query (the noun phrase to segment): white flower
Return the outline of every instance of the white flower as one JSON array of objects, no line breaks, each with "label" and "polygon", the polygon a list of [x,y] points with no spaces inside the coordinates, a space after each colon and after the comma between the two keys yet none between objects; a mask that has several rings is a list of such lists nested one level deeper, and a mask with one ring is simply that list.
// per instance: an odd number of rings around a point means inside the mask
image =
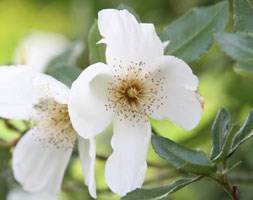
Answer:
[{"label": "white flower", "polygon": [[14,189],[10,191],[7,197],[7,200],[58,200],[59,198],[55,195],[39,193],[29,193],[21,189]]},{"label": "white flower", "polygon": [[69,113],[73,126],[80,134],[83,138],[92,138],[101,132],[113,121],[114,123],[114,131],[111,143],[113,149],[113,153],[106,162],[105,177],[108,184],[111,190],[120,195],[124,195],[128,192],[142,185],[147,167],[146,156],[151,135],[151,127],[146,116],[150,116],[156,119],[168,119],[187,130],[195,127],[201,118],[203,110],[197,92],[198,81],[197,77],[193,75],[189,66],[183,61],[172,56],[163,55],[163,45],[156,33],[153,24],[138,23],[134,17],[126,10],[119,11],[111,9],[99,11],[98,18],[98,22],[99,30],[103,38],[100,42],[106,43],[106,60],[107,64],[97,63],[85,69],[73,84],[71,90],[69,106]]},{"label": "white flower", "polygon": [[[32,120],[36,125],[27,132],[19,141],[13,153],[13,161],[12,165],[15,179],[22,184],[25,191],[34,192],[57,193],[59,192],[66,167],[71,155],[77,136],[76,132],[73,128],[69,118],[68,111],[69,88],[53,78],[47,75],[34,72],[30,67],[24,66],[8,66],[0,68],[0,117],[11,119],[15,119]],[[95,152],[95,142],[92,138],[87,140],[78,137],[79,152],[83,170],[86,179],[85,184],[88,185],[90,193],[93,197],[96,197],[94,174]]]},{"label": "white flower", "polygon": [[62,35],[54,33],[37,31],[33,31],[33,32],[22,39],[15,52],[14,57],[14,63],[17,64],[21,64],[26,65],[31,67],[38,72],[43,72],[45,71],[47,66],[53,58],[63,53],[69,45],[70,43],[67,38]]}]

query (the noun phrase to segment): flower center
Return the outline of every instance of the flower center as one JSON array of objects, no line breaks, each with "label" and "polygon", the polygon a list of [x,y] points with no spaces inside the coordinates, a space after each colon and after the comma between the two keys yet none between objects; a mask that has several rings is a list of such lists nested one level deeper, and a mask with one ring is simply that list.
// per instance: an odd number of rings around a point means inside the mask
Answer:
[{"label": "flower center", "polygon": [[36,128],[38,128],[40,132],[44,132],[39,136],[39,140],[42,140],[45,146],[51,145],[57,148],[62,148],[66,149],[73,148],[76,138],[76,133],[73,128],[70,119],[68,112],[67,105],[65,104],[60,104],[53,99],[51,98],[45,98],[40,100],[38,104],[34,105],[34,107],[38,112],[39,116],[41,120],[39,126]]},{"label": "flower center", "polygon": [[108,88],[109,98],[108,97],[109,104],[105,105],[107,110],[112,109],[119,116],[121,120],[126,119],[137,122],[142,119],[146,120],[145,116],[151,114],[161,105],[160,101],[162,97],[161,97],[159,93],[162,89],[163,83],[162,77],[157,80],[153,76],[152,72],[143,72],[143,68],[145,68],[141,66],[146,63],[141,63],[141,65],[134,64],[135,66],[130,65],[126,70],[119,66],[115,71],[114,81],[109,84]]},{"label": "flower center", "polygon": [[129,88],[127,90],[127,96],[128,96],[130,100],[133,99],[135,99],[137,97],[138,93],[137,89],[133,87]]}]

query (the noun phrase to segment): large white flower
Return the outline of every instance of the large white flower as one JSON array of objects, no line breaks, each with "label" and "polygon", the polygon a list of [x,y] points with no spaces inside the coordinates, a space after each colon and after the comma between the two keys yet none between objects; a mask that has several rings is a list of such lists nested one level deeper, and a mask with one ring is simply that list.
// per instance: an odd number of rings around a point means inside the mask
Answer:
[{"label": "large white flower", "polygon": [[198,81],[197,77],[193,75],[189,66],[183,61],[175,57],[163,55],[163,45],[156,33],[153,24],[138,23],[134,17],[128,11],[124,10],[119,11],[111,9],[99,11],[98,18],[98,22],[99,30],[103,38],[100,42],[106,43],[106,60],[107,64],[97,63],[85,69],[73,84],[71,90],[69,106],[69,113],[74,128],[85,138],[91,138],[102,132],[113,120],[114,124],[114,131],[111,143],[113,151],[106,164],[105,175],[108,184],[112,191],[121,195],[125,195],[128,192],[142,185],[147,167],[146,160],[146,155],[151,135],[151,128],[147,115],[157,119],[168,119],[187,130],[195,127],[199,121],[203,111],[197,91]]},{"label": "large white flower", "polygon": [[[26,191],[33,192],[58,193],[59,192],[66,167],[71,155],[77,136],[76,132],[72,127],[69,117],[68,110],[69,88],[53,78],[47,75],[34,72],[30,67],[22,66],[6,66],[0,68],[0,117],[11,119],[15,119],[32,120],[36,125],[27,132],[19,141],[13,153],[13,162],[12,164],[15,178],[23,187]],[[83,171],[85,175],[85,184],[88,185],[90,193],[93,197],[96,197],[94,174],[95,152],[95,142],[92,138],[87,140],[78,137],[80,159],[82,164]]]}]

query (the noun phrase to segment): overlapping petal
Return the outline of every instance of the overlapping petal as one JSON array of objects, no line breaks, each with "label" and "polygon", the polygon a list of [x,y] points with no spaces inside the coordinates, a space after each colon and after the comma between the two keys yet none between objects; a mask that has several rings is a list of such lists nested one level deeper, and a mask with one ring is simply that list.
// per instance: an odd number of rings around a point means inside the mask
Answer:
[{"label": "overlapping petal", "polygon": [[26,191],[34,192],[57,193],[60,191],[62,181],[67,164],[70,158],[72,152],[72,148],[57,148],[56,146],[47,144],[48,139],[46,139],[43,131],[38,131],[39,127],[35,127],[26,133],[21,139],[18,143],[14,151],[13,156],[13,162],[12,166],[16,180],[21,183],[21,184]]},{"label": "overlapping petal", "polygon": [[92,138],[96,135],[101,132],[110,124],[112,120],[114,115],[112,110],[106,110],[106,105],[108,102],[108,93],[107,88],[109,83],[113,82],[113,75],[106,64],[98,63],[93,65],[92,65],[81,73],[81,74],[73,84],[71,88],[70,98],[69,103],[69,112],[71,120],[73,126],[80,135],[85,138]]},{"label": "overlapping petal", "polygon": [[[56,104],[67,105],[69,98],[69,88],[55,79],[47,75],[38,73],[34,71],[29,67],[25,66],[8,66],[0,68],[0,90],[1,94],[0,103],[0,116],[5,118],[28,119],[36,120],[37,119],[43,119],[42,124],[32,129],[20,139],[14,151],[13,158],[13,169],[15,178],[23,187],[27,191],[34,192],[59,193],[64,173],[71,155],[76,137],[74,130],[70,128],[67,122],[61,125],[66,126],[66,129],[60,125],[61,120],[67,120],[67,118],[62,119],[59,112],[59,118],[53,115],[54,119],[50,118],[50,113],[55,112],[55,108],[50,107],[50,102],[54,100]],[[96,198],[96,192],[94,176],[95,152],[95,141],[92,139],[88,140],[80,139],[79,146],[83,169],[86,174],[86,179],[85,183],[89,186],[89,190],[92,196]],[[42,104],[49,104],[38,110]],[[97,83],[90,82],[91,87]],[[57,118],[58,121],[53,121]]]},{"label": "overlapping petal", "polygon": [[194,128],[198,123],[203,113],[203,109],[199,100],[196,93],[197,90],[198,80],[196,76],[192,74],[192,71],[188,65],[182,60],[172,56],[165,56],[159,59],[159,65],[158,69],[161,70],[153,77],[156,79],[164,78],[163,90],[158,93],[158,99],[164,103],[159,105],[159,109],[154,109],[155,111],[151,116],[157,119],[168,119],[172,121],[177,125],[182,127],[187,130]]},{"label": "overlapping petal", "polygon": [[37,74],[32,80],[32,82],[33,86],[43,94],[43,98],[47,97],[52,98],[57,102],[62,104],[66,104],[68,103],[70,91],[68,87],[59,81],[52,77],[48,75],[44,74]]},{"label": "overlapping petal", "polygon": [[129,67],[129,65],[137,64],[145,62],[147,67],[152,67],[151,65],[156,57],[163,55],[163,45],[156,33],[153,24],[138,23],[134,16],[126,10],[121,10],[108,9],[98,12],[98,24],[100,33],[103,38],[101,42],[107,43],[106,52],[106,60],[109,66],[117,65],[121,65],[123,67]]},{"label": "overlapping petal", "polygon": [[95,139],[85,139],[79,138],[78,142],[79,154],[82,166],[82,168],[85,178],[85,183],[88,187],[90,193],[93,198],[96,198],[96,189],[94,173],[95,162],[96,152],[96,148]]},{"label": "overlapping petal", "polygon": [[37,112],[34,108],[33,105],[38,102],[39,99],[44,95],[33,86],[32,81],[36,73],[27,67],[25,66],[6,66],[4,67],[0,67],[0,116],[4,118],[23,119],[29,119],[33,116],[35,116]]},{"label": "overlapping petal", "polygon": [[133,125],[129,120],[121,121],[117,116],[114,122],[114,134],[112,138],[111,144],[113,149],[113,153],[108,159],[106,163],[105,175],[107,183],[112,191],[123,196],[128,192],[136,188],[141,186],[143,182],[147,166],[146,159],[146,155],[151,135],[151,128],[149,122],[142,119],[140,122]]},{"label": "overlapping petal", "polygon": [[34,106],[43,98],[53,98],[59,103],[65,104],[68,102],[69,92],[69,88],[60,82],[53,78],[47,75],[38,73],[34,71],[29,67],[25,66],[8,66],[0,68],[0,91],[1,95],[0,102],[0,116],[4,118],[10,118],[27,120],[32,119],[37,119],[39,116]]}]

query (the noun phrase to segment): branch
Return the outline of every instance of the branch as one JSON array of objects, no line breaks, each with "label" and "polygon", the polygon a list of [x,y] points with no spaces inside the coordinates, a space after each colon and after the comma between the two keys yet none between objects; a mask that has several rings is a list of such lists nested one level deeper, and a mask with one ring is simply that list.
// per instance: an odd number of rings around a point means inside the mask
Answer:
[{"label": "branch", "polygon": [[249,174],[245,173],[247,174],[235,174],[229,175],[230,180],[234,182],[241,183],[246,183],[253,184],[253,176],[248,173]]}]

